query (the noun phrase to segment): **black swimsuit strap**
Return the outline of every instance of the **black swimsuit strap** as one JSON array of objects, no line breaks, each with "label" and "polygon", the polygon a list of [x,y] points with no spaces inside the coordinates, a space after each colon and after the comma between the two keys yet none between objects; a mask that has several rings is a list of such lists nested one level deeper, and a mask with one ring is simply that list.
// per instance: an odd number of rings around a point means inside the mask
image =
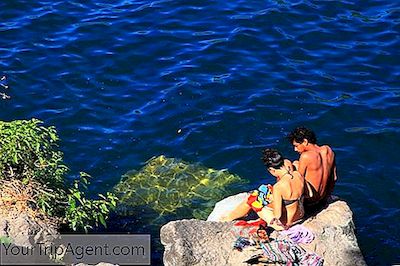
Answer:
[{"label": "black swimsuit strap", "polygon": [[[296,201],[300,201],[303,196],[303,195],[298,198],[299,199],[287,200],[283,199],[283,203],[285,206],[295,203]],[[287,174],[291,175],[292,179],[294,178],[293,173],[292,175],[289,171],[282,176],[282,177]]]},{"label": "black swimsuit strap", "polygon": [[301,198],[297,199],[291,200],[287,200],[283,199],[283,203],[285,206],[289,205],[298,201],[300,201]]}]

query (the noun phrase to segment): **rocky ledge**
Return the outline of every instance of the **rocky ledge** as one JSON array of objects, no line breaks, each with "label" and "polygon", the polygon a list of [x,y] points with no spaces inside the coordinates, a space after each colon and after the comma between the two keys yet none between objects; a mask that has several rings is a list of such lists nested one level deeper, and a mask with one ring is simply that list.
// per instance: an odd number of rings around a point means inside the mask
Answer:
[{"label": "rocky ledge", "polygon": [[57,230],[58,228],[56,224],[47,218],[43,218],[33,217],[26,212],[19,213],[11,212],[6,215],[0,213],[0,238],[9,238],[14,245],[25,247],[33,247],[36,243],[40,242],[46,244],[52,243],[52,242],[59,234]]},{"label": "rocky ledge", "polygon": [[[164,258],[164,265],[167,266],[171,265],[175,266],[184,265],[246,265],[245,261],[253,255],[260,252],[249,249],[245,249],[242,253],[232,248],[234,242],[240,234],[240,229],[231,222],[220,222],[196,220],[191,220],[182,220],[169,222],[161,228],[161,241],[165,247]],[[314,233],[315,239],[309,244],[301,244],[302,247],[308,251],[316,253],[324,258],[324,265],[366,265],[362,254],[359,248],[354,231],[355,227],[352,217],[352,212],[346,202],[337,199],[335,202],[331,202],[327,207],[305,221],[303,225]],[[212,220],[226,210],[223,203],[236,202],[244,197],[243,193],[228,198],[217,204],[209,219]]]},{"label": "rocky ledge", "polygon": [[[60,236],[56,222],[49,217],[39,216],[34,217],[29,211],[19,212],[12,211],[7,214],[0,213],[0,241],[9,240],[15,246],[31,248],[40,242],[44,245],[50,245],[54,243],[54,240]],[[116,264],[100,262],[94,266],[115,266]],[[74,266],[91,266],[88,264],[80,263]],[[51,261],[48,261],[49,265],[54,265],[55,263]],[[15,265],[25,265],[16,263]],[[2,252],[4,252],[4,248],[2,247]],[[39,263],[35,264],[39,266]]]}]

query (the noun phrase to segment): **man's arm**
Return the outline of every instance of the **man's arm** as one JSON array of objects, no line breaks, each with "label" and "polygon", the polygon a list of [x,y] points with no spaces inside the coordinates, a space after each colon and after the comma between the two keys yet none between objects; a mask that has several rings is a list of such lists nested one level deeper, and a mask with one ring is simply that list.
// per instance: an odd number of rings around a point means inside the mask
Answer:
[{"label": "man's arm", "polygon": [[309,155],[306,153],[302,153],[299,159],[297,170],[305,179],[305,176],[307,168],[309,161]]},{"label": "man's arm", "polygon": [[338,178],[337,175],[336,158],[335,160],[334,158],[333,167],[333,171],[334,181],[336,182]]},{"label": "man's arm", "polygon": [[302,153],[299,159],[298,167],[298,171],[305,180],[305,191],[304,189],[305,198],[312,198],[314,194],[312,185],[307,181],[305,176],[309,162],[310,158],[308,154],[306,153]]},{"label": "man's arm", "polygon": [[312,198],[314,194],[313,192],[313,188],[311,184],[307,181],[305,179],[305,191],[304,189],[305,198]]}]

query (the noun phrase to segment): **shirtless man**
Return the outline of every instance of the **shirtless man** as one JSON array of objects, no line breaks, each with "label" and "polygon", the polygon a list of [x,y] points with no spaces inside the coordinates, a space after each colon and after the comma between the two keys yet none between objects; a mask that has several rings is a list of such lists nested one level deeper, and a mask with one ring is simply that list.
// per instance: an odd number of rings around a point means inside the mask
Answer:
[{"label": "shirtless man", "polygon": [[304,176],[310,186],[306,186],[305,197],[304,202],[305,206],[313,206],[325,203],[333,191],[334,185],[337,179],[335,159],[335,155],[331,148],[326,145],[320,146],[316,144],[316,137],[313,131],[304,127],[298,127],[289,134],[288,138],[294,148],[300,155],[299,161],[294,161],[293,164],[301,175]]}]

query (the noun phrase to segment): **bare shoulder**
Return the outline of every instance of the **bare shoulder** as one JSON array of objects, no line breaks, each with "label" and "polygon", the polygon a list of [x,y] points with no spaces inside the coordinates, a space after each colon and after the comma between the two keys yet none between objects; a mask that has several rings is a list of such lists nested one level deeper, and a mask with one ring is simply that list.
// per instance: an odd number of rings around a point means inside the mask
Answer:
[{"label": "bare shoulder", "polygon": [[286,159],[284,159],[284,164],[287,165],[292,165],[292,162],[290,160]]},{"label": "bare shoulder", "polygon": [[284,165],[290,169],[292,171],[294,167],[293,166],[292,162],[290,160],[286,159],[284,159]]},{"label": "bare shoulder", "polygon": [[283,190],[285,186],[287,186],[286,182],[282,180],[278,181],[275,185],[274,183],[273,190],[274,192],[278,190],[278,191],[282,191]]},{"label": "bare shoulder", "polygon": [[319,156],[317,155],[319,154],[314,151],[306,151],[302,153],[301,152],[300,159],[302,161],[306,161],[315,159],[315,157]]},{"label": "bare shoulder", "polygon": [[322,152],[327,154],[329,155],[333,155],[334,157],[334,153],[331,147],[327,145],[322,145],[320,148]]}]

